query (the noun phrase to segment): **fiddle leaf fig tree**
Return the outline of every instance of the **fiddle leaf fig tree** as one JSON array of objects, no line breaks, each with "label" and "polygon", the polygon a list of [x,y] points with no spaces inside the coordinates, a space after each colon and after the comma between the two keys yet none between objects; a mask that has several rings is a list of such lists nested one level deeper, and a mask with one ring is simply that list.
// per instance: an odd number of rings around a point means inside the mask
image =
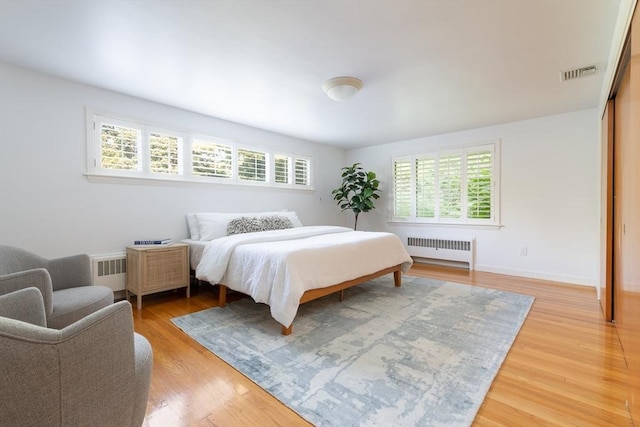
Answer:
[{"label": "fiddle leaf fig tree", "polygon": [[354,229],[356,231],[359,214],[363,212],[367,212],[374,209],[374,200],[379,198],[379,181],[376,177],[375,173],[371,171],[368,172],[363,170],[359,163],[356,163],[351,166],[342,168],[342,185],[332,191],[333,198],[337,201],[337,205],[343,210],[353,210],[355,217]]}]

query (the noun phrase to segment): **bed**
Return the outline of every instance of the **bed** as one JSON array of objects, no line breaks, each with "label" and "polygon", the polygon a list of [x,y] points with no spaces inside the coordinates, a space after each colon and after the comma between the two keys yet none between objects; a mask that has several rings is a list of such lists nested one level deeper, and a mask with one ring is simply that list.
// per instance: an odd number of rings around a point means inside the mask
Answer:
[{"label": "bed", "polygon": [[[282,325],[282,334],[287,335],[292,332],[293,321],[301,304],[339,291],[341,299],[343,290],[383,275],[393,274],[395,286],[401,286],[401,274],[410,268],[412,261],[398,237],[391,233],[354,231],[346,227],[330,226],[319,226],[303,227],[293,212],[288,214],[294,219],[292,227],[227,235],[221,235],[222,229],[217,230],[218,237],[207,239],[217,234],[208,232],[205,219],[194,226],[201,225],[199,239],[184,240],[190,245],[191,265],[197,279],[219,285],[219,305],[225,306],[227,289],[231,289],[251,296],[256,302],[267,304],[274,319]],[[220,222],[229,224],[229,218],[223,218]],[[225,214],[232,218],[234,214]]]}]

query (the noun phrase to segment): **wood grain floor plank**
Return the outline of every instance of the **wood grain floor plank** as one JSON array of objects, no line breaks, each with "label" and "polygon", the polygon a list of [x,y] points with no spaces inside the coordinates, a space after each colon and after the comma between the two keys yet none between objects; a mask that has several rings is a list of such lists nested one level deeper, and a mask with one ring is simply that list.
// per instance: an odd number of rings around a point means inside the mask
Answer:
[{"label": "wood grain floor plank", "polygon": [[[615,328],[604,320],[593,288],[548,281],[419,264],[415,264],[409,274],[530,295],[536,299],[523,327],[485,399],[474,422],[474,426],[522,426],[535,425],[558,426],[634,426],[625,405],[625,388],[633,386]],[[154,366],[145,427],[212,426],[309,426],[306,421],[227,364],[183,333],[170,322],[171,318],[217,305],[217,296],[212,286],[204,285],[193,289],[193,296],[188,299],[179,291],[146,296],[142,310],[134,310],[135,329],[149,339],[154,349]],[[237,294],[229,293],[229,301],[243,297]]]}]

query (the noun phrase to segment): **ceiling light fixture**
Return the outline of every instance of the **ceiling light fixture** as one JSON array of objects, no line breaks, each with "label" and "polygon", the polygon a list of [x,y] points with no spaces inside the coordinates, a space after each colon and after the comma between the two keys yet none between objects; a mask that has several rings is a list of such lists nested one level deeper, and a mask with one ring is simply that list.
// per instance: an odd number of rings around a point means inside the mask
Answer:
[{"label": "ceiling light fixture", "polygon": [[345,101],[353,97],[361,89],[363,85],[362,81],[354,77],[341,76],[329,79],[323,85],[323,89],[330,98],[336,101]]}]

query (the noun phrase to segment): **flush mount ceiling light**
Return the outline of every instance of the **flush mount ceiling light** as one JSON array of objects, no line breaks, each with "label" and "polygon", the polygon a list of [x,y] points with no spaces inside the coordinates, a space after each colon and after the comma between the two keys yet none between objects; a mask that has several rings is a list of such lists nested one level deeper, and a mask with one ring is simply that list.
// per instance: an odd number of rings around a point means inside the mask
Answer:
[{"label": "flush mount ceiling light", "polygon": [[336,101],[345,101],[353,97],[363,87],[362,81],[354,77],[342,76],[344,77],[337,77],[327,80],[323,85],[323,89],[330,98]]}]

